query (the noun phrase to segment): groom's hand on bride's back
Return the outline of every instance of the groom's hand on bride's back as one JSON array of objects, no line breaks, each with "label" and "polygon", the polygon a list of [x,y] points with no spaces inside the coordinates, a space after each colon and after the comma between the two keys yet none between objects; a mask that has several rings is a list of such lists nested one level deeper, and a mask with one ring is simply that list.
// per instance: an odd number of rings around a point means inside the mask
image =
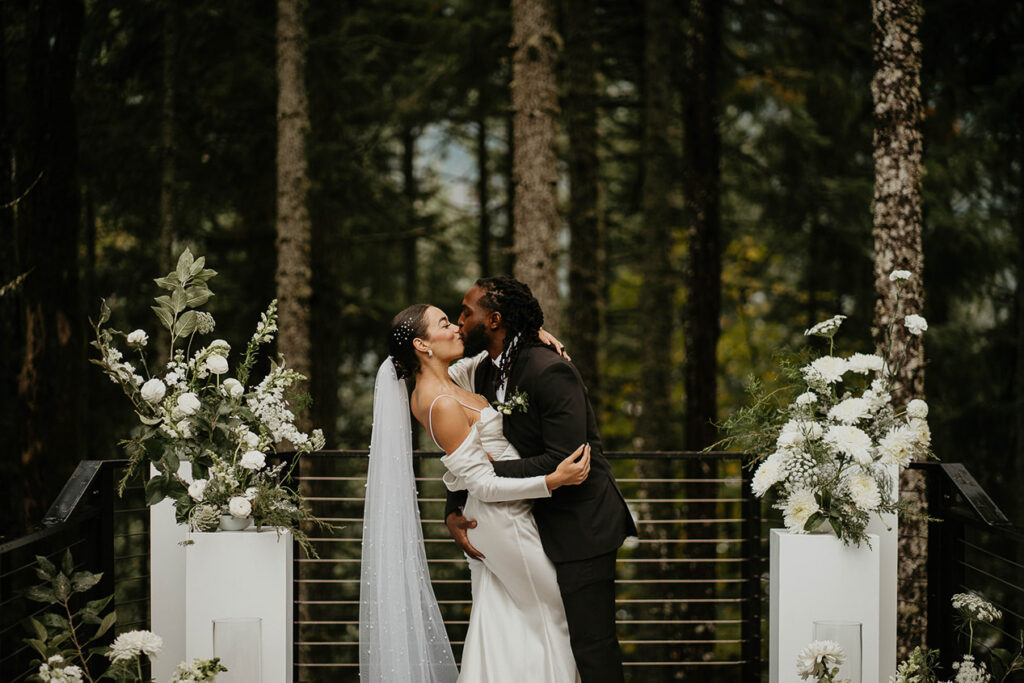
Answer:
[{"label": "groom's hand on bride's back", "polygon": [[478,523],[474,520],[469,520],[458,512],[456,511],[448,514],[445,520],[445,522],[450,534],[460,549],[473,559],[483,560],[485,556],[472,546],[469,541],[467,531],[476,527]]}]

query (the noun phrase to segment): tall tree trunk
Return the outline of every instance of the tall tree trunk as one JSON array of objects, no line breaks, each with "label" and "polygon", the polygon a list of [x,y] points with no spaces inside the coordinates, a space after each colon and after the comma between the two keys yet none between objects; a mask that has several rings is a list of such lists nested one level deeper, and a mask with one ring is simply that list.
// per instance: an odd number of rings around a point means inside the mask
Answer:
[{"label": "tall tree trunk", "polygon": [[670,69],[666,68],[673,56],[671,31],[676,19],[673,0],[646,0],[644,24],[645,36],[644,63],[644,104],[642,170],[642,204],[644,231],[644,252],[642,306],[648,338],[653,342],[642,346],[642,408],[638,429],[645,450],[665,450],[680,445],[670,443],[674,434],[670,396],[670,365],[673,322],[672,306],[676,283],[670,259],[672,248],[672,213],[669,201],[673,183],[671,126],[672,110],[672,86]]},{"label": "tall tree trunk", "polygon": [[402,150],[402,160],[403,194],[405,198],[408,211],[408,221],[406,227],[408,235],[403,242],[404,268],[405,272],[404,285],[404,293],[408,306],[418,300],[418,269],[417,250],[419,226],[415,210],[415,203],[418,191],[415,175],[415,152],[416,136],[414,131],[408,127],[404,127],[401,134]]},{"label": "tall tree trunk", "polygon": [[553,0],[512,0],[513,81],[511,91],[514,120],[513,178],[515,187],[515,277],[529,285],[543,308],[546,329],[556,334],[559,330],[558,259],[557,235],[559,224],[557,201],[556,135],[558,107],[555,68],[560,41],[556,33]]},{"label": "tall tree trunk", "polygon": [[23,157],[19,162],[18,188],[37,183],[20,204],[17,218],[18,248],[29,275],[23,285],[25,347],[18,379],[18,399],[21,410],[23,437],[20,448],[23,518],[30,522],[38,520],[66,480],[81,452],[81,411],[79,387],[85,358],[83,324],[77,295],[80,212],[77,179],[78,151],[73,93],[83,17],[83,2],[72,0],[36,0],[29,5],[30,56],[27,99],[29,106]]},{"label": "tall tree trunk", "polygon": [[[178,9],[176,0],[164,2],[162,36],[162,68],[163,86],[160,127],[161,147],[160,226],[158,242],[158,272],[163,275],[171,271],[177,260],[173,253],[175,232],[175,195],[177,170],[174,149],[176,121],[175,110],[175,77]],[[169,332],[160,325],[154,344],[154,355],[158,358],[168,357],[170,343]]]},{"label": "tall tree trunk", "polygon": [[490,195],[489,155],[487,148],[487,113],[484,89],[480,88],[478,92],[478,99],[476,129],[476,146],[478,175],[477,180],[477,196],[479,208],[478,237],[478,258],[481,275],[486,276],[491,275],[491,218],[489,209]]},{"label": "tall tree trunk", "polygon": [[685,393],[686,397],[685,444],[687,449],[697,450],[713,443],[716,432],[713,422],[717,417],[717,345],[720,334],[721,281],[720,210],[720,185],[719,76],[721,45],[722,4],[716,0],[692,0],[689,4],[689,38],[687,42],[686,87],[684,94],[684,211],[688,244],[686,321],[685,326]]},{"label": "tall tree trunk", "polygon": [[[876,344],[881,348],[883,334],[892,317],[921,312],[924,303],[923,272],[921,186],[921,134],[918,126],[921,113],[919,28],[923,11],[920,0],[873,0],[875,74],[871,86],[874,103],[875,130],[874,137],[875,185],[873,208],[874,262],[876,297],[874,328]],[[902,660],[916,645],[924,645],[928,619],[924,609],[927,597],[927,530],[924,480],[920,472],[907,470],[901,480],[901,497],[912,504],[911,511],[923,515],[903,517],[899,529],[899,576],[898,621],[900,625],[898,657]],[[922,338],[910,335],[902,324],[893,325],[893,348],[906,349],[906,359],[891,393],[897,408],[925,392]],[[900,311],[895,308],[895,290],[888,276],[893,269],[905,269],[914,274],[903,289]]]},{"label": "tall tree trunk", "polygon": [[506,180],[505,228],[500,243],[502,257],[501,268],[503,273],[510,274],[515,272],[516,257],[515,250],[515,217],[514,142],[515,114],[510,107],[505,118],[506,140],[505,172]]},{"label": "tall tree trunk", "polygon": [[[277,120],[277,265],[276,278],[279,318],[278,351],[285,355],[289,367],[308,377],[310,373],[310,314],[311,282],[310,239],[311,228],[307,202],[309,187],[306,146],[307,135],[310,127],[307,94],[304,80],[308,42],[304,21],[306,0],[278,0],[277,37],[277,65],[278,87]],[[296,423],[304,430],[309,428],[308,411],[304,411]]]},{"label": "tall tree trunk", "polygon": [[589,390],[591,400],[597,407],[600,403],[600,341],[603,337],[603,295],[602,278],[604,267],[603,238],[599,216],[597,132],[597,57],[593,42],[594,4],[592,0],[568,0],[566,10],[566,62],[568,79],[565,107],[569,141],[568,165],[570,184],[569,226],[570,244],[568,329],[565,335],[572,356]]}]

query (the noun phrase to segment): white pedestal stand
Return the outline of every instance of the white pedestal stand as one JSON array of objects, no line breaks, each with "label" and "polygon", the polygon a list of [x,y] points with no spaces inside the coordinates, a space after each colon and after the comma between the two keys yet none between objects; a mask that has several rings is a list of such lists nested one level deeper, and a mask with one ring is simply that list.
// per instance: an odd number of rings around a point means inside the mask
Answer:
[{"label": "white pedestal stand", "polygon": [[[868,533],[879,536],[880,562],[879,617],[879,667],[877,680],[883,683],[887,682],[895,673],[897,665],[897,576],[898,554],[898,517],[894,514],[885,514],[880,521],[877,515],[873,515],[867,529]],[[898,498],[898,470],[894,465],[889,468],[890,478],[895,481],[893,490]],[[869,673],[865,667],[864,672],[865,680],[869,680]]]},{"label": "white pedestal stand", "polygon": [[[185,631],[185,548],[179,544],[187,539],[187,527],[176,523],[172,500],[166,499],[150,508],[150,596],[151,630],[163,638],[164,645],[161,654],[152,660],[152,671],[155,681],[169,680],[178,664],[186,658]],[[187,483],[192,481],[191,462],[181,462],[178,473]],[[151,465],[150,470],[151,476],[155,476],[158,472]]]},{"label": "white pedestal stand", "polygon": [[788,683],[799,679],[796,673],[796,661],[798,653],[813,640],[813,623],[817,620],[845,620],[861,622],[863,642],[862,661],[863,683],[879,683],[879,630],[881,543],[877,535],[870,535],[872,549],[846,547],[833,534],[791,534],[782,529],[772,529],[770,543],[770,683]]},{"label": "white pedestal stand", "polygon": [[[244,531],[232,532],[192,533],[189,537],[195,542],[185,548],[186,560],[184,604],[186,616],[186,660],[214,657],[213,620],[218,619],[233,619],[257,617],[261,619],[261,642],[257,651],[246,654],[262,658],[262,679],[264,683],[292,683],[293,640],[293,538],[290,532],[282,531],[279,537],[275,530],[265,528],[261,533],[251,528]],[[222,664],[230,670],[233,662],[223,660]]]}]

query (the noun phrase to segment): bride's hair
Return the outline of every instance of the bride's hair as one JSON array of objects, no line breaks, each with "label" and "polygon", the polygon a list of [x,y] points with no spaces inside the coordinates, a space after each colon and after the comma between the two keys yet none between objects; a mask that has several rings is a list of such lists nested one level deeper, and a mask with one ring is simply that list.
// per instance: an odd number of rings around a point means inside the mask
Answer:
[{"label": "bride's hair", "polygon": [[430,306],[422,303],[412,305],[403,310],[393,318],[388,339],[388,349],[400,380],[413,375],[419,370],[420,365],[412,343],[413,339],[426,337],[428,325],[424,315]]}]

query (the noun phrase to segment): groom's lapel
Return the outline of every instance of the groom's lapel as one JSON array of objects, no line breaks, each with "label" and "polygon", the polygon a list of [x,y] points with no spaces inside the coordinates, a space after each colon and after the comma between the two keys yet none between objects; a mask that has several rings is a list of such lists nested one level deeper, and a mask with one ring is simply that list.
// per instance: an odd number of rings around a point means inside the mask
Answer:
[{"label": "groom's lapel", "polygon": [[493,379],[494,365],[489,356],[483,359],[477,367],[474,379],[474,384],[476,392],[484,396],[490,402],[494,402],[496,397]]}]

